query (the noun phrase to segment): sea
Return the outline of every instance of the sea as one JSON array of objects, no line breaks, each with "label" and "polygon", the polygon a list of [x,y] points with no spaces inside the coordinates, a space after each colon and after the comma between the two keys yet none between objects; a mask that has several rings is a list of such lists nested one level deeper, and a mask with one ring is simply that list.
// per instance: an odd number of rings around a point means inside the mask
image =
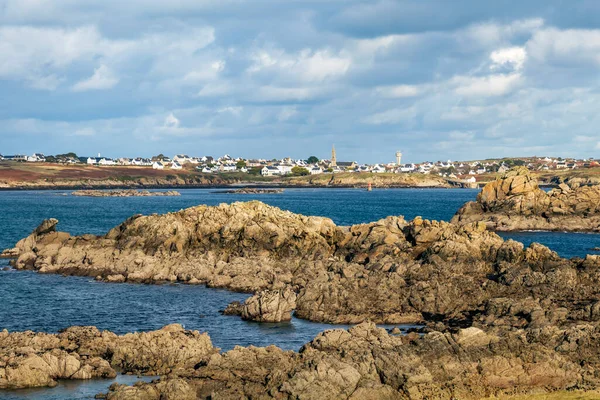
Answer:
[{"label": "sea", "polygon": [[[181,323],[185,328],[208,332],[214,345],[226,351],[236,346],[265,346],[273,344],[285,349],[297,350],[321,331],[349,326],[316,323],[295,318],[285,323],[259,323],[242,321],[239,317],[225,316],[220,313],[231,301],[244,301],[250,295],[199,286],[179,284],[148,285],[140,284],[113,284],[97,282],[88,277],[65,277],[58,275],[45,275],[30,271],[2,270],[9,262],[0,259],[0,330],[56,332],[72,325],[91,325],[121,334],[159,329],[166,324]],[[339,226],[376,221],[391,215],[402,215],[408,220],[418,216],[428,219],[448,221],[464,203],[476,199],[477,189],[375,189],[370,192],[363,189],[321,188],[287,189],[281,194],[232,194],[213,189],[179,189],[181,197],[111,197],[97,198],[72,196],[70,191],[0,191],[0,249],[12,247],[20,239],[28,235],[45,218],[59,219],[58,229],[73,234],[103,234],[133,214],[166,213],[202,204],[215,205],[240,201],[259,200],[282,209],[302,214],[329,217]],[[522,232],[518,233],[502,233],[503,237],[523,242],[526,247],[533,242],[542,243],[564,257],[584,257],[588,254],[598,254],[594,249],[600,247],[600,234],[552,232]],[[0,399],[89,399],[99,392],[105,392],[114,381],[131,384],[141,378],[122,375],[115,380],[61,381],[57,387],[0,392]]]}]

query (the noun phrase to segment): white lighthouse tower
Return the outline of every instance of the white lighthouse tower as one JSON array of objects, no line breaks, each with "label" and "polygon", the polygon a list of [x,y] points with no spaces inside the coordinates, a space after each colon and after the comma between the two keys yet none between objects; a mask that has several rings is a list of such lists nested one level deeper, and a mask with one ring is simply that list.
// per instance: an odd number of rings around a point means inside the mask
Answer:
[{"label": "white lighthouse tower", "polygon": [[402,155],[401,151],[398,150],[395,154],[396,158],[396,165],[399,166],[401,165],[401,161]]}]

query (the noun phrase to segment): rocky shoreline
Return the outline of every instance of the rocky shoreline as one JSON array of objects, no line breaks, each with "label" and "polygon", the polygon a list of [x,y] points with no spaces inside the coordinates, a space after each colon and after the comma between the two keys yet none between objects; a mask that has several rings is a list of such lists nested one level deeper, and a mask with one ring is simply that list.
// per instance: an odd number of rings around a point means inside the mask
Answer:
[{"label": "rocky shoreline", "polygon": [[430,332],[424,335],[412,334],[397,337],[367,321],[347,330],[338,329],[322,332],[296,352],[282,350],[276,347],[239,347],[224,353],[213,347],[207,334],[185,330],[179,325],[170,325],[156,331],[118,336],[108,331],[101,332],[94,327],[71,327],[58,334],[35,333],[31,332],[0,333],[0,388],[54,387],[57,379],[113,378],[117,372],[148,375],[161,374],[161,378],[150,383],[137,383],[132,386],[113,384],[108,393],[95,396],[114,400],[137,399],[235,399],[239,398],[374,399],[401,399],[452,398],[470,399],[526,393],[544,393],[567,389],[592,390],[598,387],[597,369],[599,361],[595,356],[600,344],[600,329],[597,324],[565,328],[548,327],[535,330],[490,331],[474,328]]},{"label": "rocky shoreline", "polygon": [[[593,282],[600,274],[600,257],[591,255],[583,259],[565,260],[544,246],[535,243],[525,249],[521,243],[504,239],[487,230],[484,223],[460,225],[417,218],[407,222],[401,217],[391,217],[372,223],[344,227],[336,226],[329,218],[301,216],[257,201],[212,206],[199,206],[163,215],[133,216],[103,236],[88,235],[74,236],[56,230],[57,220],[46,220],[33,233],[2,253],[15,268],[67,275],[88,276],[110,282],[156,283],[169,282],[199,284],[255,294],[254,300],[263,314],[285,315],[293,310],[298,317],[314,321],[333,323],[357,323],[369,320],[380,323],[417,323],[439,321],[460,326],[490,323],[491,317],[508,325],[522,327],[531,323],[561,318],[561,323],[600,317],[595,311],[594,301],[600,300],[600,290]],[[525,316],[545,309],[545,317],[539,321]],[[511,305],[530,309],[510,314]],[[509,299],[504,306],[491,306],[499,299]],[[562,315],[558,309],[568,309],[568,317]],[[295,300],[288,295],[287,291],[295,293]]]},{"label": "rocky shoreline", "polygon": [[[175,377],[174,373],[158,382],[130,387],[114,386],[107,398],[158,398],[175,390],[181,398],[203,398],[217,392],[222,398],[256,397],[299,398],[388,398],[478,398],[494,395],[572,389],[593,390],[600,385],[600,255],[565,260],[544,246],[535,243],[525,249],[521,243],[504,239],[486,229],[486,222],[456,223],[390,217],[373,223],[342,227],[327,218],[302,216],[254,201],[213,206],[199,206],[163,215],[133,216],[103,236],[89,235],[73,236],[56,230],[58,220],[45,220],[33,233],[2,253],[15,268],[67,275],[91,276],[109,282],[159,283],[179,282],[253,293],[243,304],[232,304],[225,312],[253,321],[272,322],[288,320],[293,313],[300,318],[319,322],[362,324],[348,331],[326,331],[296,353],[274,348],[237,348],[224,354],[214,355]],[[427,335],[390,336],[371,323],[420,323],[428,326]]]},{"label": "rocky shoreline", "polygon": [[559,184],[557,188],[552,189],[547,192],[539,188],[537,181],[526,168],[522,167],[511,170],[485,186],[475,202],[469,202],[460,209],[451,222],[462,225],[477,222],[484,222],[489,229],[499,231],[513,231],[536,230],[581,232],[600,232],[600,185],[584,186],[574,181],[570,186],[565,183]]},{"label": "rocky shoreline", "polygon": [[216,192],[214,193],[237,194],[279,194],[284,193],[284,189],[280,188],[273,189],[265,188],[261,188],[245,187],[241,188]]},{"label": "rocky shoreline", "polygon": [[80,190],[70,193],[74,196],[91,197],[144,197],[177,196],[182,195],[176,191],[152,192],[145,190],[135,190],[132,189],[128,190]]}]

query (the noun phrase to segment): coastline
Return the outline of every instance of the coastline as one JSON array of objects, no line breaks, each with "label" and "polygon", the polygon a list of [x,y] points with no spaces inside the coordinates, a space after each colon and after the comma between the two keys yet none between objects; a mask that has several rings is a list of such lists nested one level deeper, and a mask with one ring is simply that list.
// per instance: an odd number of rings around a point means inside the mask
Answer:
[{"label": "coastline", "polygon": [[[306,185],[292,184],[282,184],[272,183],[268,184],[249,182],[247,183],[217,184],[193,184],[175,185],[171,184],[165,185],[84,185],[77,184],[71,185],[21,185],[8,187],[0,186],[0,191],[40,191],[63,190],[86,190],[90,189],[99,190],[122,189],[220,189],[243,188],[272,189],[278,188],[287,189],[366,189],[366,186],[348,185],[322,185],[310,184]],[[429,186],[409,185],[390,185],[385,187],[372,187],[379,190],[390,189],[476,189],[457,186],[437,186],[433,185]]]}]

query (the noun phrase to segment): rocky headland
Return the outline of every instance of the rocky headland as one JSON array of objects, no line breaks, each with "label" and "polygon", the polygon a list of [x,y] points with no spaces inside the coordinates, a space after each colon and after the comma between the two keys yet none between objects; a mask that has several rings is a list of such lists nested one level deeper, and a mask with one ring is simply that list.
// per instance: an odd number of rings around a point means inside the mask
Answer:
[{"label": "rocky headland", "polygon": [[596,283],[600,278],[600,257],[591,255],[583,259],[566,260],[542,245],[534,244],[525,249],[521,243],[503,239],[487,229],[483,222],[460,225],[417,218],[409,222],[400,217],[390,217],[376,222],[345,227],[336,225],[328,218],[303,216],[253,201],[215,206],[199,206],[163,215],[133,216],[103,236],[89,235],[74,236],[56,231],[57,219],[45,220],[33,233],[2,253],[15,268],[36,270],[42,273],[89,276],[103,281],[150,283],[175,282],[199,284],[256,294],[246,303],[248,319],[261,320],[254,310],[287,318],[287,311],[293,311],[299,318],[332,323],[359,323],[367,320],[384,323],[404,323],[441,322],[464,326],[473,324],[523,326],[556,323],[566,324],[600,319],[600,288]]},{"label": "rocky headland", "polygon": [[74,196],[95,197],[140,197],[163,196],[180,196],[180,193],[176,191],[155,191],[151,192],[146,190],[135,190],[131,189],[129,190],[124,189],[120,190],[80,190],[70,193]]},{"label": "rocky headland", "polygon": [[[199,206],[163,215],[133,216],[103,236],[89,235],[74,236],[56,230],[58,220],[47,220],[14,247],[3,252],[15,268],[68,275],[91,276],[103,281],[151,283],[172,282],[199,284],[253,293],[244,304],[232,304],[225,312],[258,322],[289,320],[292,313],[301,318],[332,323],[365,323],[348,331],[338,330],[324,332],[296,353],[273,348],[238,348],[223,354],[217,354],[178,375],[133,387],[114,386],[108,398],[237,398],[241,397],[308,398],[479,398],[492,395],[575,389],[597,389],[600,385],[600,255],[566,260],[539,243],[529,246],[499,237],[480,222],[458,224],[398,217],[348,227],[337,226],[328,218],[302,216],[255,201],[214,206]],[[421,323],[428,326],[428,334],[394,337],[371,323]]]},{"label": "rocky headland", "polygon": [[582,185],[577,181],[573,181],[570,185],[564,182],[547,192],[539,188],[536,178],[524,167],[519,167],[505,173],[494,181],[487,184],[479,194],[476,201],[467,203],[460,209],[452,220],[453,223],[463,225],[482,221],[490,230],[505,231],[538,230],[561,231],[579,231],[596,232],[600,231],[600,185]]}]

